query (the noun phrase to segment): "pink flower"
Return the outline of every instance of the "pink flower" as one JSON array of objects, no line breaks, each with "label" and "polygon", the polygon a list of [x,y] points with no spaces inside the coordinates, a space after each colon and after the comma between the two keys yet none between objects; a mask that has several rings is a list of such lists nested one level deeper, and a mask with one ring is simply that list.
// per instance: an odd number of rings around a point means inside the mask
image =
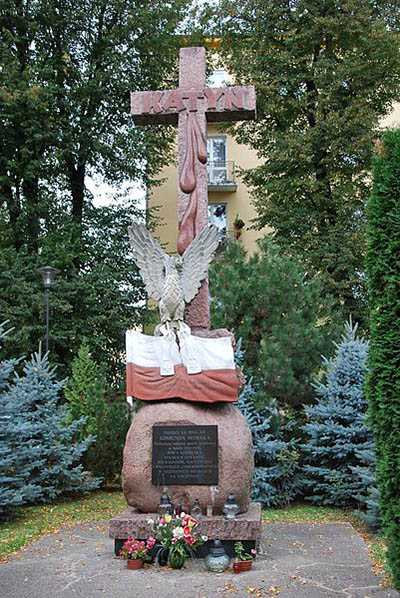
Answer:
[{"label": "pink flower", "polygon": [[185,524],[189,522],[190,521],[190,517],[191,516],[187,515],[183,518],[183,523],[185,523]]},{"label": "pink flower", "polygon": [[[177,541],[178,543],[178,538],[172,538],[172,542],[174,545]],[[185,539],[186,541],[186,538]]]},{"label": "pink flower", "polygon": [[165,519],[162,517],[159,522],[161,524],[159,525],[164,525],[165,523]]},{"label": "pink flower", "polygon": [[255,555],[256,555],[256,549],[252,548],[250,552]]},{"label": "pink flower", "polygon": [[155,538],[151,537],[150,536],[147,540],[147,547],[150,551],[153,548],[156,542]]}]

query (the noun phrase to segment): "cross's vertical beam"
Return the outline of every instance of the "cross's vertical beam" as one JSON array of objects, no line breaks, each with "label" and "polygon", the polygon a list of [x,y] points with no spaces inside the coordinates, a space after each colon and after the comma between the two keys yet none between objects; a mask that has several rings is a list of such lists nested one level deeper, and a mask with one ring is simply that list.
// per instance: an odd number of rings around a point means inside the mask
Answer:
[{"label": "cross's vertical beam", "polygon": [[[181,48],[180,56],[179,89],[183,91],[183,98],[187,99],[189,109],[179,113],[178,128],[179,168],[178,215],[180,238],[178,244],[178,249],[181,254],[187,245],[208,223],[208,192],[206,158],[202,162],[194,155],[193,140],[193,124],[189,119],[195,120],[196,135],[201,137],[204,144],[206,144],[207,127],[205,114],[206,104],[201,98],[202,94],[197,92],[205,88],[205,47],[193,47],[191,48]],[[210,325],[208,277],[203,283],[198,294],[187,307],[185,313],[185,322],[192,328],[199,328],[208,329]],[[182,182],[189,160],[193,161],[195,180],[195,190],[189,194],[182,189]],[[192,233],[187,227],[185,220],[194,217],[195,229]]]},{"label": "cross's vertical beam", "polygon": [[[246,120],[255,118],[255,87],[205,88],[205,48],[193,48],[180,49],[180,74],[179,89],[162,91],[132,92],[131,97],[131,111],[135,124],[178,124],[179,163],[178,216],[179,227],[178,250],[181,256],[189,244],[208,224],[208,206],[206,117],[211,122]],[[210,324],[209,309],[208,279],[206,279],[197,295],[185,310],[185,321],[194,331],[208,329]]]}]

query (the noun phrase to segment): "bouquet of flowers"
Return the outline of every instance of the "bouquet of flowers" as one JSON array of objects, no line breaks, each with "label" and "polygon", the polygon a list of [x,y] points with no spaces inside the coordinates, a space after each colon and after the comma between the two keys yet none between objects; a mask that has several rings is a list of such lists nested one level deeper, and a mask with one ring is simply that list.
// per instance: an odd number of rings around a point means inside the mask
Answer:
[{"label": "bouquet of flowers", "polygon": [[148,551],[152,549],[156,542],[156,541],[153,537],[149,537],[146,542],[138,540],[133,538],[129,538],[124,542],[123,547],[120,552],[120,554],[124,560],[144,560],[146,556]]},{"label": "bouquet of flowers", "polygon": [[155,537],[163,548],[169,550],[168,561],[172,567],[178,568],[182,567],[188,554],[193,556],[193,549],[205,542],[209,538],[200,535],[195,531],[198,524],[197,520],[193,517],[182,512],[178,515],[171,516],[168,513],[155,522],[152,519],[147,522],[152,525],[153,533]]}]

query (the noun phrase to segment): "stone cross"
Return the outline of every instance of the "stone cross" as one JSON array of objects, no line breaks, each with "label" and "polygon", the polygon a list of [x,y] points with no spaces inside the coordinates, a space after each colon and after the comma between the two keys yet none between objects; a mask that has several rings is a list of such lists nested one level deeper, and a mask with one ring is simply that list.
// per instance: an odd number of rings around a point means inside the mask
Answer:
[{"label": "stone cross", "polygon": [[[131,113],[135,124],[178,124],[179,177],[178,200],[178,223],[179,227],[178,250],[180,256],[192,240],[208,223],[208,200],[206,122],[214,122],[244,120],[255,118],[255,91],[253,86],[209,88],[205,87],[205,48],[201,47],[180,49],[179,90],[149,91],[131,93]],[[208,329],[210,324],[209,307],[208,278],[206,279],[197,295],[186,308],[185,321],[192,329]]]}]

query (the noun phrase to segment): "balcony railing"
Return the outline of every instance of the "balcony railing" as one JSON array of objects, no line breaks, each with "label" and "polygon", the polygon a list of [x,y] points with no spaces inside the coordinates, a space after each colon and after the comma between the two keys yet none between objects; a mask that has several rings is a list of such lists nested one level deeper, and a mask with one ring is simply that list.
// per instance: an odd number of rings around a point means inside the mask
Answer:
[{"label": "balcony railing", "polygon": [[236,191],[237,185],[235,181],[234,168],[234,161],[214,162],[207,162],[208,187],[209,191],[218,191],[231,192]]}]

